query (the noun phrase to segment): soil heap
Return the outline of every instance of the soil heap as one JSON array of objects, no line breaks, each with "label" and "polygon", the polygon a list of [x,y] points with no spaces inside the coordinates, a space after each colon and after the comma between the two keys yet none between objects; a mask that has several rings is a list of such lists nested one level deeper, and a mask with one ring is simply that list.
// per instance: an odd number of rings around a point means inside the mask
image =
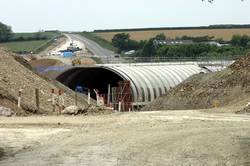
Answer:
[{"label": "soil heap", "polygon": [[[35,73],[28,68],[24,66],[15,59],[15,55],[7,52],[0,48],[0,105],[4,107],[10,108],[19,114],[35,113],[37,110],[36,106],[35,93],[35,89],[38,88],[40,93],[40,113],[48,114],[52,114],[53,108],[51,99],[52,99],[51,89],[55,89],[57,90],[60,88],[54,84],[50,81],[46,80]],[[74,97],[74,93],[71,94],[67,92],[63,94],[64,102],[66,107],[75,104]],[[18,92],[21,88],[22,92],[21,109],[17,109],[17,104]],[[79,101],[78,104],[86,105],[86,101]],[[70,90],[65,87],[62,88],[67,89],[69,92]],[[62,85],[59,86],[62,87]]]},{"label": "soil heap", "polygon": [[171,90],[165,95],[157,99],[147,106],[142,109],[145,110],[175,110],[198,109],[206,109],[218,107],[232,107],[233,111],[237,111],[246,105],[250,100],[250,53],[244,57],[238,60],[234,63],[228,68],[220,72],[211,73],[207,74],[199,74],[191,77],[175,88]]}]

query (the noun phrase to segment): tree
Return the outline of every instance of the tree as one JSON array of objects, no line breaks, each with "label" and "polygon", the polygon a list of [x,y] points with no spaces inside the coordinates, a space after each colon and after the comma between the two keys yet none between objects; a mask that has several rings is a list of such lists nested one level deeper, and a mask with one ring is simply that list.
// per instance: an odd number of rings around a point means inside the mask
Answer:
[{"label": "tree", "polygon": [[112,40],[112,42],[113,46],[119,48],[120,50],[124,50],[125,49],[130,37],[130,35],[125,33],[121,33],[114,35],[114,36]]},{"label": "tree", "polygon": [[154,56],[156,53],[156,48],[154,44],[154,39],[150,39],[144,46],[142,51],[142,55],[145,56]]},{"label": "tree", "polygon": [[4,42],[8,41],[11,37],[12,33],[11,27],[0,22],[0,42]]},{"label": "tree", "polygon": [[132,40],[130,39],[130,35],[125,33],[121,33],[114,35],[114,38],[113,36],[112,42],[113,46],[119,49],[119,52],[124,51],[132,50],[136,50],[141,48],[143,47],[145,42],[143,41],[138,42],[134,40]]},{"label": "tree", "polygon": [[239,35],[235,35],[232,37],[231,44],[235,46],[247,47],[248,45],[249,40],[250,42],[250,37],[246,35],[241,36]]},{"label": "tree", "polygon": [[166,37],[164,33],[159,33],[161,34],[156,35],[155,39],[158,40],[166,40]]}]

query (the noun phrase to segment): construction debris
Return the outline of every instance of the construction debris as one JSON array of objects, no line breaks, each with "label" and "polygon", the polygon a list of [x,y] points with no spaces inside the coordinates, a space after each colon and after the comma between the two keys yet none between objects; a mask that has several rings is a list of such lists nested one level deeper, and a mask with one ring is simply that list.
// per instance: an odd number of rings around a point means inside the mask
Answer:
[{"label": "construction debris", "polygon": [[85,111],[85,107],[80,107],[73,105],[75,106],[70,106],[65,108],[62,112],[62,114],[76,115],[83,111],[84,109]]},{"label": "construction debris", "polygon": [[9,108],[8,108],[0,106],[0,116],[5,116],[8,117],[13,116],[16,114]]},{"label": "construction debris", "polygon": [[237,112],[238,113],[240,114],[245,113],[250,113],[250,101],[244,108]]}]

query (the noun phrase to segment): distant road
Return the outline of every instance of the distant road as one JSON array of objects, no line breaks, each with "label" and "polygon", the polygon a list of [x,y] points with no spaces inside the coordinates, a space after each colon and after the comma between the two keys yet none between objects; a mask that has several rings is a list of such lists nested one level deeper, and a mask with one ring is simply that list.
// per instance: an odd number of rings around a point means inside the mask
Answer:
[{"label": "distant road", "polygon": [[88,49],[96,56],[100,57],[103,61],[104,62],[106,62],[109,58],[112,59],[115,57],[116,53],[107,49],[104,48],[100,46],[100,45],[93,41],[81,35],[73,34],[66,34],[73,40],[78,41],[83,43],[87,49]]}]

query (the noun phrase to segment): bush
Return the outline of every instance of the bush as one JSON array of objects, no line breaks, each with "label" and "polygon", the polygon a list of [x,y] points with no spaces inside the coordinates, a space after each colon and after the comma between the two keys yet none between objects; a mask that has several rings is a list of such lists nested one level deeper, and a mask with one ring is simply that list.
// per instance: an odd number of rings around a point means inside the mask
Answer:
[{"label": "bush", "polygon": [[11,27],[0,22],[0,42],[4,42],[9,41],[10,37],[11,39],[12,32]]}]

